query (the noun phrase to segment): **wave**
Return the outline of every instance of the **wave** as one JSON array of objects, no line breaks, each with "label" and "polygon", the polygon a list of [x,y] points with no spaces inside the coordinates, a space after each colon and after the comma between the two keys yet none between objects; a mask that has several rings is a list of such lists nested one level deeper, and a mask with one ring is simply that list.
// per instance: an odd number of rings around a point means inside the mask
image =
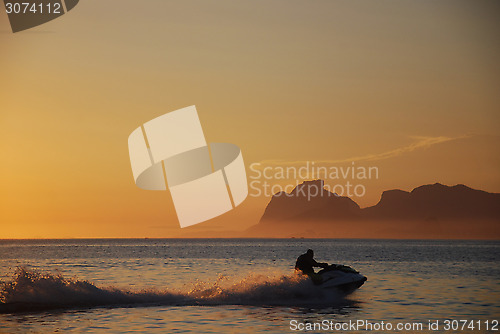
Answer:
[{"label": "wave", "polygon": [[306,277],[298,275],[278,275],[272,276],[255,273],[250,273],[242,279],[232,279],[226,276],[221,276],[214,282],[195,282],[182,289],[167,289],[163,290],[151,289],[137,291],[112,287],[98,287],[91,282],[74,278],[67,278],[60,274],[46,273],[34,270],[29,270],[23,267],[18,267],[10,281],[0,283],[0,313],[8,313],[47,310],[51,309],[84,308],[106,306],[132,307],[139,306],[164,305],[178,306],[191,305],[242,305],[285,306],[340,305],[344,302],[343,296],[340,292],[333,290],[326,293],[316,286]]}]

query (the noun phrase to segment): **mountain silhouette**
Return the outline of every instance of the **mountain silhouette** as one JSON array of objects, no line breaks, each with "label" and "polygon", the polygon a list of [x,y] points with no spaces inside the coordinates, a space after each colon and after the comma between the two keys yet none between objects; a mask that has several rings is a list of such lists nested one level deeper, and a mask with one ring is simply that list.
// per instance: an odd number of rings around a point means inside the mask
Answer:
[{"label": "mountain silhouette", "polygon": [[453,186],[447,186],[439,183],[420,186],[409,192],[397,189],[384,191],[379,202],[375,205],[363,209],[352,199],[334,194],[325,189],[323,180],[304,181],[296,186],[290,193],[280,192],[273,196],[267,206],[258,224],[247,230],[249,236],[296,237],[391,237],[419,238],[431,237],[436,238],[500,238],[500,194],[476,190],[461,184]]},{"label": "mountain silhouette", "polygon": [[398,190],[394,190],[386,191],[382,194],[381,199],[377,205],[363,209],[363,212],[366,217],[379,219],[413,219],[434,220],[453,219],[457,220],[470,219],[483,219],[500,220],[500,194],[487,192],[473,189],[463,185],[448,186],[438,183],[431,185],[424,185],[416,188],[409,192]]},{"label": "mountain silhouette", "polygon": [[312,181],[306,181],[296,186],[289,194],[283,191],[274,195],[266,208],[261,221],[272,220],[296,220],[309,219],[320,220],[343,219],[353,219],[359,216],[361,210],[358,204],[348,197],[340,197],[324,189],[324,180],[314,180]]}]

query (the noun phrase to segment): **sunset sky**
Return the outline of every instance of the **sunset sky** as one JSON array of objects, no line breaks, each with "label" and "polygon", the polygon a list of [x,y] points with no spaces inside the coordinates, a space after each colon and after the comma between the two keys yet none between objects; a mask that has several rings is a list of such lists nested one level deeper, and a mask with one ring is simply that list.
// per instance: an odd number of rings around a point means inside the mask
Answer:
[{"label": "sunset sky", "polygon": [[250,197],[238,208],[220,217],[181,231],[169,193],[141,190],[135,186],[129,162],[127,138],[141,124],[167,112],[195,104],[208,142],[229,142],[240,146],[247,167],[254,163],[287,167],[314,161],[325,166],[377,166],[380,178],[363,181],[367,195],[353,199],[363,207],[376,204],[383,190],[397,188],[408,190],[426,183],[462,184],[492,192],[500,192],[500,16],[499,1],[371,1],[220,0],[178,1],[83,0],[70,13],[39,27],[12,34],[5,11],[0,12],[0,147],[2,154],[0,169],[0,238],[75,237],[172,237],[188,235],[204,236],[213,231],[239,231],[257,223],[270,197]]}]

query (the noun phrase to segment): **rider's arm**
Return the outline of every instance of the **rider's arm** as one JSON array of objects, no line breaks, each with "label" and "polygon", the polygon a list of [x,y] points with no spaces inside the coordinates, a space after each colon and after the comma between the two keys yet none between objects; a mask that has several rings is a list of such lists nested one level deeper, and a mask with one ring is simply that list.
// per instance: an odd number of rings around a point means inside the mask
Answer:
[{"label": "rider's arm", "polygon": [[328,267],[328,263],[319,263],[313,259],[312,261],[312,265],[315,267],[319,267],[324,268]]}]

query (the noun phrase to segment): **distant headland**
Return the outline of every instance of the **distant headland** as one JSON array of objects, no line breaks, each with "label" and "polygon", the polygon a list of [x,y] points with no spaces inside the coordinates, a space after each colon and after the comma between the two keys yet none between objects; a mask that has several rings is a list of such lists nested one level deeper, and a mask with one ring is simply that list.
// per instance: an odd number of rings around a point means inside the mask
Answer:
[{"label": "distant headland", "polygon": [[374,206],[362,208],[350,198],[339,196],[325,189],[323,179],[302,182],[289,193],[283,192],[276,193],[269,202],[258,224],[251,227],[245,232],[245,236],[252,237],[361,238],[456,239],[500,239],[500,194],[476,190],[464,185],[447,186],[439,183],[420,186],[409,192],[397,189],[384,191],[379,202]]}]

